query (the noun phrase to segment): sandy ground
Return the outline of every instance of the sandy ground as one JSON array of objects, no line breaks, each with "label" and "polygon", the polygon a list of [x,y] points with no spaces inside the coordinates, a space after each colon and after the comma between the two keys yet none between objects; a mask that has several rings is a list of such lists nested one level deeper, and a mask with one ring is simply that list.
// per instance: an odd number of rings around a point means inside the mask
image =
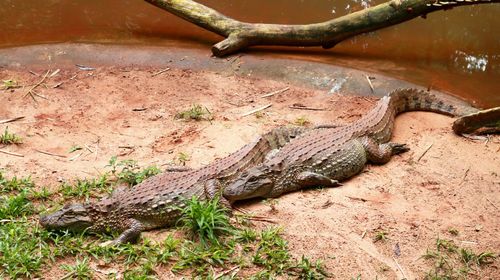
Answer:
[{"label": "sandy ground", "polygon": [[[0,153],[0,167],[12,175],[31,175],[37,184],[55,188],[59,181],[96,176],[114,154],[121,159],[137,159],[142,166],[154,164],[163,168],[175,161],[180,151],[190,156],[189,166],[198,167],[236,150],[259,134],[279,125],[294,123],[297,118],[304,117],[314,123],[345,123],[355,121],[375,103],[375,98],[348,96],[349,92],[333,94],[272,80],[239,77],[222,73],[173,69],[154,76],[160,69],[110,67],[89,71],[63,69],[56,75],[47,79],[37,90],[36,102],[28,96],[24,98],[27,88],[0,92],[0,119],[24,116],[22,120],[0,125],[0,132],[7,127],[24,138],[23,145],[0,147],[0,149],[25,155],[21,157]],[[335,279],[349,279],[361,274],[364,279],[421,279],[432,263],[419,258],[439,237],[453,239],[458,245],[480,251],[500,252],[499,226],[500,222],[500,138],[492,137],[487,141],[474,141],[456,136],[451,131],[452,118],[430,113],[416,112],[403,114],[397,118],[394,141],[407,143],[411,148],[410,152],[395,157],[385,166],[367,166],[366,172],[348,181],[340,188],[296,192],[279,198],[274,210],[258,200],[240,205],[259,215],[269,216],[282,226],[293,255],[323,259],[326,267]],[[188,109],[193,103],[205,105],[215,117],[212,121],[190,122],[174,120],[174,116],[179,110]],[[21,84],[34,84],[42,78],[23,70],[5,70],[0,70],[0,80],[15,79]],[[498,261],[471,276],[477,279],[495,279],[500,274]],[[326,111],[293,110],[288,107],[296,102]],[[267,104],[273,104],[261,114],[240,117],[246,112]],[[389,239],[385,242],[373,242],[377,231],[387,231]],[[287,87],[289,90],[268,98],[261,99],[260,95]],[[68,150],[75,144],[85,148],[69,155]],[[450,228],[459,230],[458,237],[447,232]],[[256,228],[269,225],[255,221]],[[31,69],[42,76],[44,69]]]}]

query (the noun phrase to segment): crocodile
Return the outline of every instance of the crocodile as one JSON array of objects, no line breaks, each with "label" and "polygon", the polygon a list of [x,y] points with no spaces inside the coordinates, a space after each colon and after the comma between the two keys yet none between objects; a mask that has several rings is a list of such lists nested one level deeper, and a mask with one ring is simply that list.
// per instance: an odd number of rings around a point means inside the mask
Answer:
[{"label": "crocodile", "polygon": [[142,231],[173,225],[181,215],[181,209],[186,206],[186,200],[194,196],[204,199],[209,199],[217,195],[221,186],[227,181],[236,176],[245,169],[262,162],[268,153],[275,151],[308,129],[301,127],[278,127],[259,137],[232,154],[197,169],[173,169],[148,179],[129,189],[113,192],[111,196],[96,202],[66,205],[59,211],[40,217],[39,221],[42,226],[50,230],[86,231],[91,233],[116,232],[121,233],[117,238],[103,245],[110,245],[137,241]]},{"label": "crocodile", "polygon": [[328,187],[338,186],[343,181],[361,172],[367,163],[380,164],[387,163],[393,155],[402,153],[409,150],[408,146],[404,144],[389,142],[393,131],[395,115],[408,111],[431,111],[452,116],[461,116],[477,111],[477,109],[464,105],[453,104],[424,91],[413,89],[398,89],[381,98],[376,104],[372,110],[358,120],[342,127],[305,133],[294,141],[286,145],[271,158],[243,172],[223,189],[223,197],[231,203],[241,200],[259,197],[270,198],[307,187],[319,186]]}]

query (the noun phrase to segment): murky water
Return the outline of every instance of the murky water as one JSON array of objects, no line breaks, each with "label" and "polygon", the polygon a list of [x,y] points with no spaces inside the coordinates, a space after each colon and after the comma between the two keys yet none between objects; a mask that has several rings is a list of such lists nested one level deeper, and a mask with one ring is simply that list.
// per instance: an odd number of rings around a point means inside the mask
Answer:
[{"label": "murky water", "polygon": [[[351,67],[382,72],[423,85],[448,91],[474,101],[483,106],[500,106],[500,4],[453,8],[449,11],[432,13],[425,20],[421,18],[346,41],[327,51],[317,48],[281,48],[278,52],[274,48],[258,49],[254,50],[265,56],[282,56],[347,65]],[[137,0],[2,0],[0,7],[0,47],[5,47],[39,43],[62,42],[101,42],[167,44],[184,44],[188,42],[191,47],[202,47],[206,49],[221,38],[176,17],[145,2]],[[323,21],[384,1],[356,0],[213,0],[206,0],[201,2],[239,20],[254,22],[302,24]]]}]

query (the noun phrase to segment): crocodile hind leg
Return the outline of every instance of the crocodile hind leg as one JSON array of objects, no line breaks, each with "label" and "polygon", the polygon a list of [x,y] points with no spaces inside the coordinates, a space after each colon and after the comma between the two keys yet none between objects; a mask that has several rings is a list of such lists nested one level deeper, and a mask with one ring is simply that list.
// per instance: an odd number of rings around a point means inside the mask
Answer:
[{"label": "crocodile hind leg", "polygon": [[391,158],[394,155],[402,153],[409,151],[409,147],[405,144],[391,142],[380,144],[375,140],[369,137],[365,137],[360,141],[365,149],[368,161],[372,163],[379,164],[383,164],[388,162]]},{"label": "crocodile hind leg", "polygon": [[120,234],[116,239],[110,241],[104,242],[99,245],[102,247],[111,246],[126,243],[136,243],[140,236],[141,232],[145,229],[143,224],[137,220],[135,219],[129,219],[126,223],[127,229]]}]

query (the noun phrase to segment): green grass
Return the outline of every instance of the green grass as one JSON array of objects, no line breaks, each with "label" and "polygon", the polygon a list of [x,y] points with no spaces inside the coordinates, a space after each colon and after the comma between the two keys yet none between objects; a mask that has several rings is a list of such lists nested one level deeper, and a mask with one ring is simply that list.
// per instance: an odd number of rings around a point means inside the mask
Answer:
[{"label": "green grass", "polygon": [[186,162],[190,160],[190,156],[186,153],[182,152],[179,152],[177,156],[177,160],[181,166],[185,166]]},{"label": "green grass", "polygon": [[14,133],[10,133],[8,130],[8,127],[6,127],[3,133],[4,134],[0,134],[0,144],[10,145],[11,144],[21,144],[22,142],[22,138]]},{"label": "green grass", "polygon": [[193,196],[190,201],[186,201],[187,207],[178,210],[182,212],[182,217],[179,222],[189,233],[203,244],[203,245],[208,246],[212,244],[220,246],[222,244],[218,237],[231,234],[235,232],[235,228],[230,223],[228,215],[228,210],[220,206],[217,198],[209,201],[202,201]]},{"label": "green grass", "polygon": [[34,184],[30,177],[23,178],[19,178],[15,176],[9,179],[6,178],[1,170],[0,171],[0,194],[15,191],[21,191],[25,189],[32,189],[34,186]]},{"label": "green grass", "polygon": [[66,197],[86,198],[87,199],[92,196],[92,197],[96,197],[100,194],[105,193],[110,193],[112,189],[112,183],[108,179],[108,174],[104,174],[96,179],[78,179],[73,183],[63,183],[61,186],[59,191]]},{"label": "green grass", "polygon": [[300,261],[295,268],[297,271],[297,278],[300,279],[310,280],[323,279],[330,276],[325,270],[322,265],[322,261],[318,260],[316,262],[312,262],[307,258],[303,256],[302,257]]},{"label": "green grass", "polygon": [[305,126],[311,123],[310,121],[307,117],[303,116],[302,116],[295,119],[294,124],[300,126]]},{"label": "green grass", "polygon": [[[91,279],[97,276],[92,268],[99,263],[114,269],[125,279],[159,279],[158,271],[170,270],[179,278],[185,276],[202,279],[215,279],[221,272],[237,268],[219,279],[247,278],[252,279],[322,279],[330,277],[320,260],[313,260],[307,256],[295,257],[290,250],[280,228],[273,227],[257,230],[246,220],[239,215],[231,219],[217,201],[201,201],[195,198],[186,200],[187,207],[181,209],[183,217],[175,229],[171,229],[163,240],[154,241],[144,237],[136,244],[126,244],[110,247],[100,247],[100,243],[112,239],[110,235],[90,235],[85,233],[51,232],[39,227],[37,220],[40,209],[47,203],[61,203],[99,196],[118,184],[135,184],[153,173],[147,168],[138,168],[136,163],[131,161],[119,161],[115,158],[110,161],[109,170],[97,178],[84,180],[77,179],[66,195],[62,191],[53,193],[47,187],[37,188],[29,177],[7,177],[0,171],[0,279],[43,278],[54,270],[64,270],[69,279]],[[464,279],[495,261],[497,256],[490,252],[478,252],[458,246],[451,240],[437,238],[434,246],[423,256],[432,268],[426,273],[426,279]],[[387,233],[380,231],[375,236],[387,238]]]},{"label": "green grass", "polygon": [[25,218],[22,218],[16,221],[4,222],[0,223],[0,278],[7,276],[13,279],[20,277],[32,278],[37,275],[42,267],[49,259],[51,250],[45,240],[49,234]]},{"label": "green grass", "polygon": [[16,218],[32,214],[34,213],[34,206],[28,198],[28,191],[24,190],[19,193],[11,195],[4,195],[0,196],[0,219],[16,219]]},{"label": "green grass", "polygon": [[473,274],[483,266],[491,264],[498,256],[490,252],[485,252],[477,253],[469,249],[457,246],[454,241],[438,238],[436,240],[435,249],[427,249],[426,253],[422,256],[425,260],[433,261],[432,269],[427,272],[425,279],[430,280],[444,280],[467,279],[470,274]]},{"label": "green grass", "polygon": [[380,231],[379,231],[375,234],[374,239],[373,237],[374,242],[378,242],[380,241],[384,242],[388,240],[388,236],[387,238],[388,233],[382,230]]},{"label": "green grass", "polygon": [[[280,228],[270,228],[260,231],[251,228],[248,222],[239,217],[236,222],[232,222],[226,209],[220,206],[217,200],[203,201],[193,198],[186,200],[187,206],[181,209],[182,217],[177,226],[185,237],[180,240],[175,238],[169,233],[163,241],[153,241],[143,237],[138,244],[126,244],[110,247],[99,247],[100,242],[110,240],[113,236],[93,236],[85,233],[49,232],[39,226],[37,222],[38,214],[36,207],[55,200],[55,195],[46,188],[36,189],[30,178],[7,178],[1,174],[0,183],[2,197],[0,207],[0,278],[26,278],[43,277],[42,272],[57,268],[65,270],[69,279],[91,279],[95,276],[91,267],[98,262],[115,267],[125,279],[155,279],[159,267],[167,267],[175,273],[207,279],[215,279],[219,271],[225,270],[229,267],[238,268],[234,274],[250,269],[255,272],[251,277],[255,279],[264,279],[275,278],[281,275],[298,279],[322,279],[326,275],[320,261],[311,262],[306,256],[297,260],[289,253],[287,243],[282,236]],[[120,182],[134,184],[152,173],[134,167],[130,161],[120,162],[113,158],[108,166],[110,170],[96,179],[77,180],[72,184],[63,185],[56,194],[61,194],[59,204],[75,199],[79,200],[109,191],[109,187]],[[232,275],[227,274],[224,279],[232,279]]]},{"label": "green grass", "polygon": [[110,174],[115,177],[115,181],[120,184],[121,183],[125,183],[129,186],[133,186],[140,183],[146,179],[152,176],[159,174],[161,170],[155,166],[151,166],[144,168],[140,168],[135,160],[126,160],[118,161],[116,155],[110,159],[110,160],[107,166],[111,168]]},{"label": "green grass", "polygon": [[209,120],[209,121],[213,119],[213,117],[210,111],[205,107],[198,104],[193,104],[189,109],[179,112],[175,115],[175,119],[180,119],[188,121],[191,120],[199,121],[202,120]]},{"label": "green grass", "polygon": [[68,271],[68,275],[64,275],[68,278],[73,279],[80,279],[84,280],[88,279],[92,279],[93,274],[92,270],[89,265],[88,258],[84,257],[86,258],[80,259],[76,259],[75,264],[73,265],[64,264],[60,266],[62,269]]},{"label": "green grass", "polygon": [[7,90],[21,87],[17,81],[12,79],[7,79],[9,80],[2,80],[2,88],[3,90]]}]

